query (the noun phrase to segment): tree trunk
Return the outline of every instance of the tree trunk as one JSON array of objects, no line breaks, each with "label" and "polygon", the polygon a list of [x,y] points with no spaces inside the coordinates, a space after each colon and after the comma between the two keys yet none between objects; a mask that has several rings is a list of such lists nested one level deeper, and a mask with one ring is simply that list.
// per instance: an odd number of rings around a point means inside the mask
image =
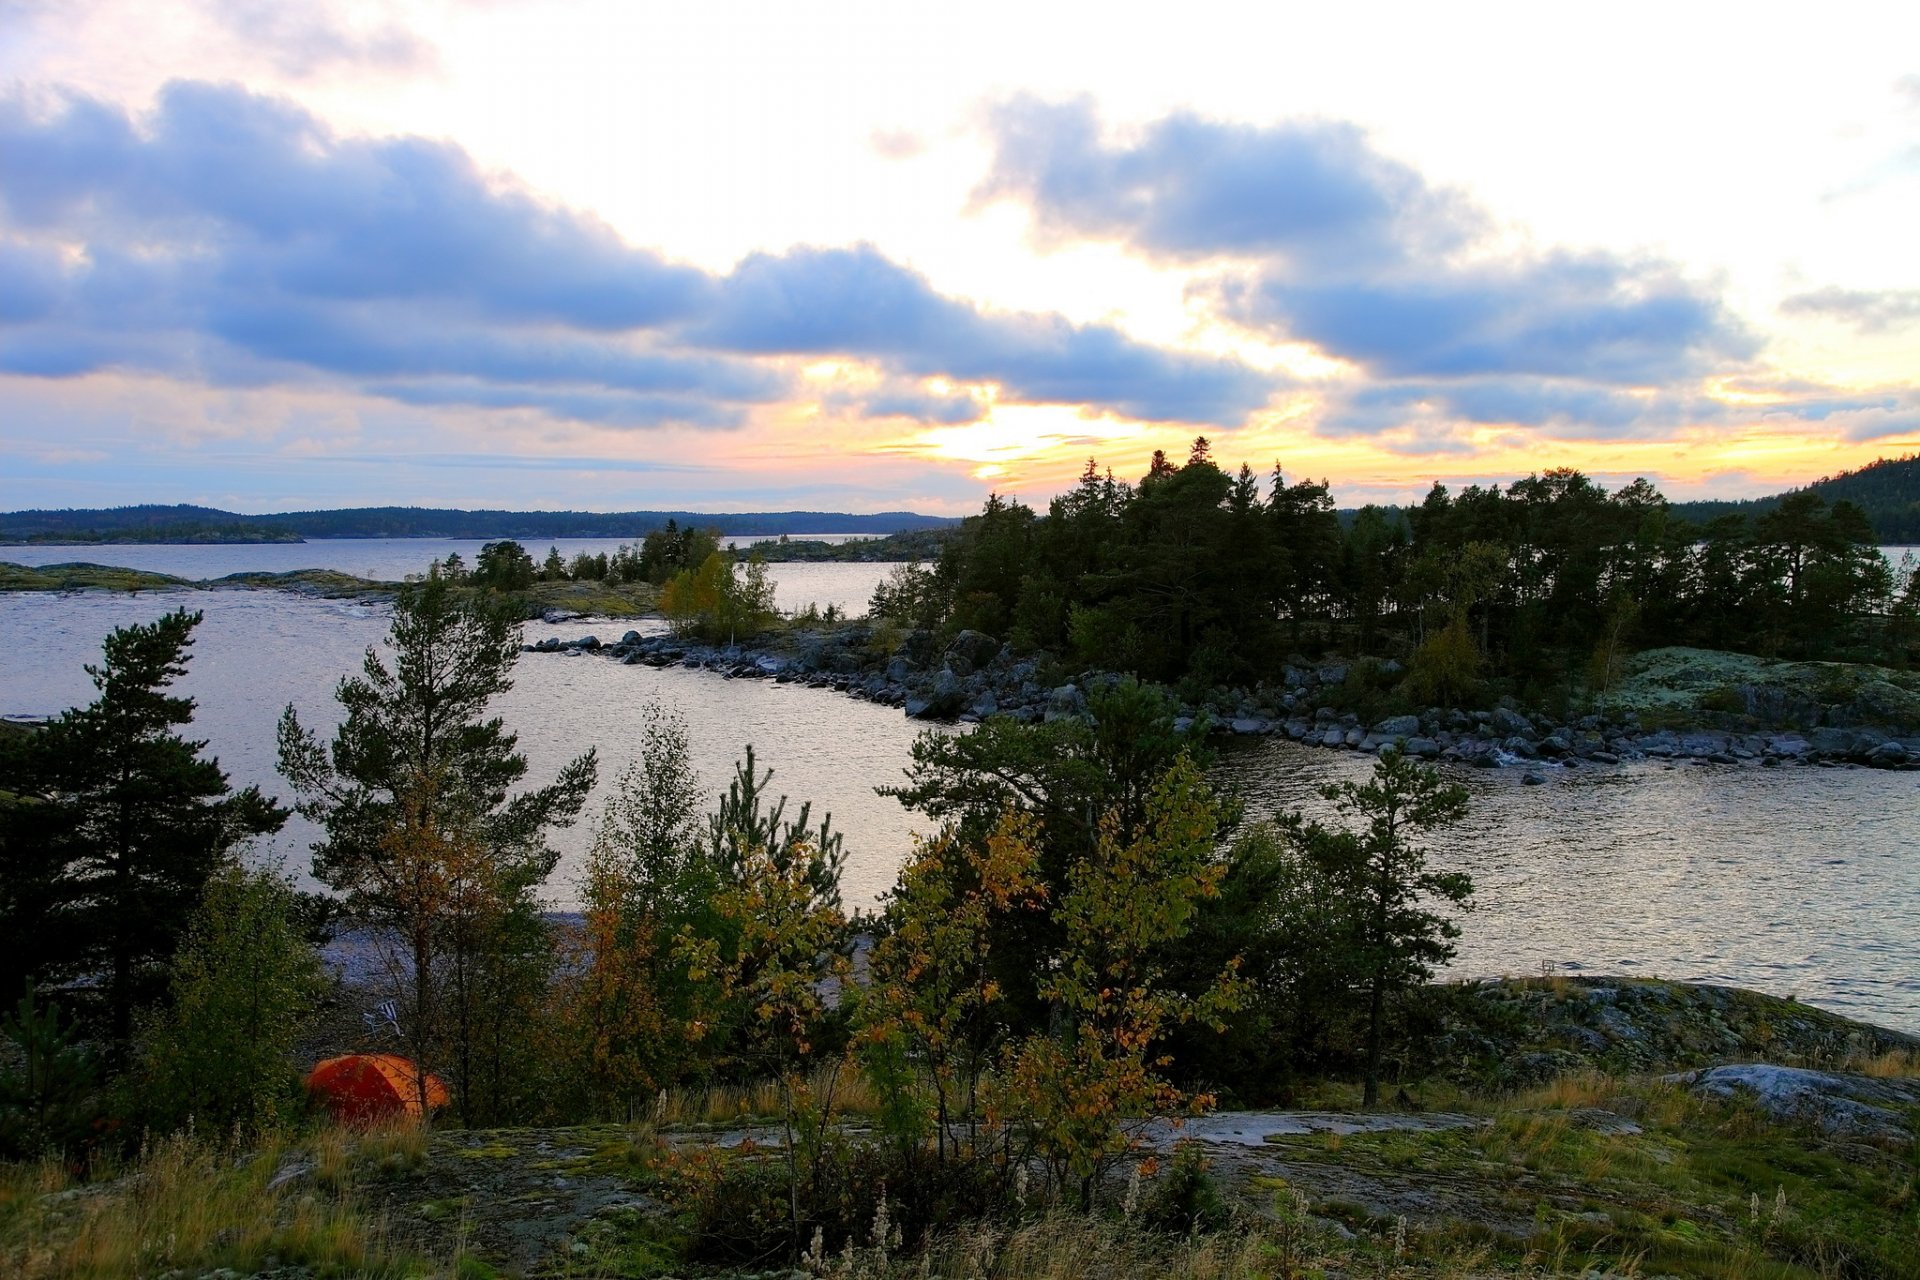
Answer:
[{"label": "tree trunk", "polygon": [[1369,1016],[1367,1036],[1363,1104],[1366,1108],[1374,1108],[1378,1102],[1381,1055],[1381,1028],[1383,1009],[1383,982],[1377,974],[1371,985]]}]

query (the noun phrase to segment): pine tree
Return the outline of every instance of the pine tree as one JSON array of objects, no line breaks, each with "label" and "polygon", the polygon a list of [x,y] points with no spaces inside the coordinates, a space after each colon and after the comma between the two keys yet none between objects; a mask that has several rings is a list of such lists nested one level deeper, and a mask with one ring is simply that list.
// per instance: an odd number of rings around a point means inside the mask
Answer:
[{"label": "pine tree", "polygon": [[565,766],[553,783],[508,797],[529,767],[500,718],[482,719],[491,700],[509,689],[520,646],[520,624],[487,597],[463,592],[438,571],[398,592],[388,641],[393,665],[369,648],[359,677],[343,678],[335,692],[346,716],[327,746],[287,708],[279,729],[280,769],[296,788],[300,813],[324,827],[326,837],[314,846],[314,876],[342,894],[348,915],[400,938],[407,954],[403,972],[410,1004],[408,1038],[421,1056],[436,1048],[443,1033],[438,977],[449,966],[458,974],[474,961],[475,921],[515,919],[559,859],[545,841],[547,829],[575,820],[595,782],[596,758],[592,749]]},{"label": "pine tree", "polygon": [[96,978],[114,1065],[125,1063],[136,1010],[156,998],[165,984],[165,968],[210,876],[242,841],[280,829],[288,814],[253,786],[234,793],[217,761],[199,755],[206,743],[182,738],[176,730],[192,721],[194,700],[165,692],[184,673],[199,613],[177,610],[154,622],[115,629],[104,642],[104,664],[87,668],[100,697],[9,746],[1,789],[12,794],[0,807],[0,855],[6,859],[1,881],[14,882],[17,865],[23,890],[8,892],[0,927],[12,939],[31,938],[38,948],[15,973],[45,979]]},{"label": "pine tree", "polygon": [[1413,841],[1418,834],[1458,822],[1467,812],[1467,789],[1444,782],[1437,771],[1390,747],[1381,752],[1369,781],[1329,784],[1320,790],[1355,827],[1331,829],[1295,813],[1278,828],[1300,852],[1338,919],[1333,930],[1340,962],[1352,984],[1367,999],[1364,1106],[1377,1105],[1386,999],[1431,978],[1433,966],[1451,959],[1460,927],[1425,904],[1436,901],[1460,906],[1469,902],[1473,885],[1465,873],[1428,870],[1426,850]]}]

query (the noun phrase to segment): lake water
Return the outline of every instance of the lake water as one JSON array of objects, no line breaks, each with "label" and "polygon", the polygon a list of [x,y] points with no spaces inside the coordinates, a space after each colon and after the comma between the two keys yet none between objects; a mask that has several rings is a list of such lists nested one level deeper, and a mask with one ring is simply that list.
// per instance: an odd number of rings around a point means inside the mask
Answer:
[{"label": "lake water", "polygon": [[[293,543],[179,545],[135,544],[0,546],[0,560],[33,567],[78,561],[163,573],[192,580],[209,580],[243,572],[285,572],[308,569],[328,569],[379,581],[396,581],[425,571],[429,564],[457,553],[470,568],[485,541],[469,539],[330,539]],[[814,604],[864,612],[874,588],[892,568],[887,564],[790,563],[773,566],[777,607],[790,611]],[[551,542],[569,562],[576,554],[610,554],[636,539],[562,539]],[[845,542],[859,535],[819,535],[824,541]],[[528,546],[537,561],[545,557],[546,547]],[[744,546],[757,539],[742,535],[734,539]]]},{"label": "lake water", "polygon": [[[1460,974],[1539,973],[1540,966],[1720,981],[1782,994],[1892,1026],[1920,1031],[1920,773],[1648,765],[1556,771],[1547,787],[1522,787],[1517,771],[1458,771],[1475,796],[1468,823],[1433,840],[1437,861],[1471,872],[1479,892],[1453,971]],[[498,709],[519,736],[539,782],[588,745],[599,748],[604,788],[636,750],[640,706],[656,700],[685,717],[706,785],[720,789],[746,743],[775,771],[774,789],[831,811],[849,852],[844,892],[849,905],[872,905],[909,849],[918,820],[872,790],[900,778],[918,726],[893,710],[820,690],[559,655],[527,655]],[[93,696],[81,664],[96,660],[106,631],[182,604],[205,611],[184,690],[200,701],[194,729],[237,781],[283,793],[273,768],[273,724],[287,703],[323,731],[334,722],[333,686],[386,631],[380,608],[263,591],[0,596],[0,714],[49,715]],[[0,557],[42,563],[85,557],[200,578],[248,569],[334,567],[363,573],[410,549],[392,578],[445,551],[443,545],[411,540],[241,547],[0,548]],[[1225,743],[1220,775],[1245,795],[1254,816],[1294,807],[1323,812],[1316,785],[1365,772],[1367,758],[1265,739]],[[773,565],[783,603],[798,596],[860,607],[886,565]],[[551,895],[566,906],[589,834],[584,826],[556,835],[564,858]],[[312,831],[292,826],[266,849],[301,870]],[[531,625],[528,640],[584,629]]]}]

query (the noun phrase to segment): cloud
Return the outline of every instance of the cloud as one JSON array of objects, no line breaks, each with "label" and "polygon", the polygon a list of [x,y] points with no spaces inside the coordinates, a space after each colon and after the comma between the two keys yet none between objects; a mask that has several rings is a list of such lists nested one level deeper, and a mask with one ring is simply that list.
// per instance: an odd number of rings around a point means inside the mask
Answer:
[{"label": "cloud", "polygon": [[989,110],[988,126],[997,150],[993,168],[974,193],[977,200],[1018,199],[1030,205],[1038,227],[1047,238],[1097,238],[1121,241],[1152,256],[1176,259],[1271,256],[1295,262],[1360,266],[1402,260],[1410,252],[1439,252],[1457,248],[1479,230],[1480,216],[1461,200],[1429,187],[1417,172],[1374,151],[1353,124],[1311,121],[1263,129],[1210,122],[1180,112],[1151,125],[1131,146],[1108,146],[1089,100],[1057,105],[1020,97]]},{"label": "cloud", "polygon": [[1780,305],[1780,310],[1788,314],[1813,315],[1833,319],[1849,325],[1860,333],[1880,333],[1920,321],[1920,290],[1898,290],[1864,291],[1830,287],[1787,297]]},{"label": "cloud", "polygon": [[361,30],[351,25],[325,0],[215,0],[207,7],[211,17],[235,37],[264,54],[280,72],[299,79],[335,69],[405,71],[431,66],[436,60],[433,48],[398,21],[387,19]]},{"label": "cloud", "polygon": [[[1415,170],[1378,152],[1359,128],[1312,120],[1261,127],[1223,124],[1176,112],[1126,139],[1110,139],[1085,101],[1061,105],[1018,99],[995,108],[987,118],[996,156],[977,198],[1024,202],[1043,238],[1110,240],[1152,260],[1213,269],[1217,274],[1197,291],[1221,317],[1277,340],[1300,341],[1361,367],[1371,379],[1472,380],[1454,396],[1465,413],[1494,394],[1481,379],[1519,378],[1508,398],[1540,401],[1542,380],[1575,381],[1611,391],[1686,384],[1749,359],[1759,345],[1717,297],[1657,259],[1603,252],[1509,251],[1493,239],[1493,220],[1464,197],[1434,186]],[[1554,421],[1591,408],[1601,429],[1632,415],[1606,390],[1555,392]]]},{"label": "cloud", "polygon": [[[715,275],[627,243],[599,220],[545,203],[481,171],[459,147],[418,138],[341,138],[296,105],[226,86],[174,83],[144,120],[89,97],[0,98],[0,153],[8,158],[0,199],[0,266],[12,283],[0,305],[0,370],[58,378],[116,367],[240,386],[319,379],[405,403],[538,408],[558,418],[625,425],[733,426],[749,407],[786,397],[794,387],[787,356],[827,354],[874,362],[893,374],[999,384],[1002,398],[1155,419],[1237,422],[1266,401],[1274,380],[1237,362],[1162,351],[1105,326],[1076,326],[1054,316],[992,313],[947,297],[870,247],[752,255],[729,275]],[[953,421],[971,402],[896,407]]]},{"label": "cloud", "polygon": [[711,319],[690,332],[703,345],[760,354],[859,354],[895,372],[917,377],[945,376],[964,382],[994,382],[1002,387],[1002,398],[1016,402],[1083,404],[1146,420],[1236,424],[1268,401],[1280,380],[1236,361],[1173,353],[1135,341],[1107,325],[1075,325],[1057,316],[987,312],[937,293],[923,277],[893,263],[868,245],[847,249],[796,249],[782,255],[751,254],[721,285],[719,303]]},{"label": "cloud", "polygon": [[863,418],[901,418],[927,425],[960,425],[976,421],[986,413],[988,406],[977,396],[964,392],[942,394],[923,390],[909,381],[899,380],[875,389],[861,391],[845,390],[835,391],[822,398],[822,405],[829,413],[856,415]]}]

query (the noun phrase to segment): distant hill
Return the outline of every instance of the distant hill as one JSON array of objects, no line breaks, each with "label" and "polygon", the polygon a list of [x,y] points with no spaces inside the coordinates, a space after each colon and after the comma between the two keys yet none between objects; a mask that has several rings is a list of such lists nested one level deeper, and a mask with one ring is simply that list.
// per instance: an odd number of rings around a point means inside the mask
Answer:
[{"label": "distant hill", "polygon": [[[1849,501],[1863,509],[1882,544],[1920,544],[1920,454],[1901,458],[1880,460],[1854,471],[1823,478],[1802,487],[1832,502]],[[1700,524],[1725,515],[1759,515],[1775,507],[1784,494],[1741,501],[1699,501],[1673,504],[1673,513]]]},{"label": "distant hill", "polygon": [[0,542],[271,542],[321,538],[508,538],[537,540],[567,538],[638,538],[670,521],[742,535],[849,533],[880,535],[955,525],[957,520],[908,512],[887,512],[863,515],[810,511],[717,514],[685,511],[558,512],[385,507],[247,515],[194,506],[145,505],[106,509],[30,510],[0,514]]}]

